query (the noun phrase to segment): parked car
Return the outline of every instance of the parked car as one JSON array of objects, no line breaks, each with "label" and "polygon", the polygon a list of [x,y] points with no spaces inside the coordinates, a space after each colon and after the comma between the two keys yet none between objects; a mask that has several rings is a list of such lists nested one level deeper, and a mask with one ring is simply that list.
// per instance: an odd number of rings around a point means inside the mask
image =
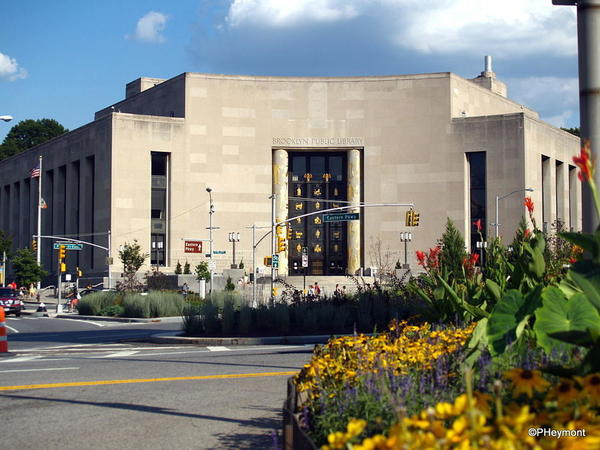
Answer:
[{"label": "parked car", "polygon": [[7,315],[13,313],[18,317],[21,315],[21,311],[25,309],[25,306],[23,302],[20,298],[17,291],[11,288],[4,287],[0,287],[0,306],[4,307],[5,313]]}]

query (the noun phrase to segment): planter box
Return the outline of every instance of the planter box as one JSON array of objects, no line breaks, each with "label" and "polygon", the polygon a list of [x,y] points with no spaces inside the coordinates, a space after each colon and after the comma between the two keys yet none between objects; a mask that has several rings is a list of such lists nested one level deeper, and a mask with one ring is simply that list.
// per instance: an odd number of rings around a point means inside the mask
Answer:
[{"label": "planter box", "polygon": [[283,450],[317,450],[317,448],[312,440],[304,431],[300,425],[299,420],[300,414],[296,412],[298,401],[298,395],[293,381],[293,377],[289,377],[287,385],[287,398],[283,406],[283,433],[282,446]]}]

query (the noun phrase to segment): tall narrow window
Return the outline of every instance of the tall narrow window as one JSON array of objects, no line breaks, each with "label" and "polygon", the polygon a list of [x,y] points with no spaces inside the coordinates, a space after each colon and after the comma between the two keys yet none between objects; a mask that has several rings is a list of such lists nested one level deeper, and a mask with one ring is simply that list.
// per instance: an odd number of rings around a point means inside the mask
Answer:
[{"label": "tall narrow window", "polygon": [[150,216],[151,224],[151,253],[150,251],[151,264],[157,266],[165,266],[167,263],[166,259],[167,251],[166,245],[167,223],[167,211],[168,159],[169,154],[160,152],[151,152],[151,212]]},{"label": "tall narrow window", "polygon": [[470,205],[471,235],[471,250],[473,253],[478,251],[477,243],[481,240],[477,227],[478,223],[481,227],[481,234],[485,242],[487,231],[487,219],[486,221],[487,209],[486,170],[486,152],[472,152],[467,154],[467,158],[469,167],[469,183]]},{"label": "tall narrow window", "polygon": [[556,218],[557,226],[561,225],[566,226],[565,208],[564,201],[565,194],[564,185],[563,162],[557,160],[555,164],[556,174],[555,187],[556,192],[555,196]]},{"label": "tall narrow window", "polygon": [[551,183],[550,158],[546,156],[542,155],[541,157],[542,169],[542,214],[543,226],[542,230],[545,232],[549,231],[550,222],[551,196]]},{"label": "tall narrow window", "polygon": [[569,218],[568,229],[571,231],[575,231],[576,223],[576,213],[577,197],[576,199],[577,191],[577,184],[578,180],[576,174],[576,167],[571,165],[568,166],[569,188],[569,195],[568,218]]}]

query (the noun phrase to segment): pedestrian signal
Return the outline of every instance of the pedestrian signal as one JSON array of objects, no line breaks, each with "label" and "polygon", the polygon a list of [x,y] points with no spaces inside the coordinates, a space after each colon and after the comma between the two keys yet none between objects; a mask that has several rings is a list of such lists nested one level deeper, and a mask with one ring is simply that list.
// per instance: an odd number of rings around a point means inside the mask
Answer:
[{"label": "pedestrian signal", "polygon": [[291,226],[288,226],[287,229],[287,239],[290,240],[293,238],[293,231]]},{"label": "pedestrian signal", "polygon": [[31,243],[31,247],[33,251],[37,251],[37,240],[33,239]]},{"label": "pedestrian signal", "polygon": [[79,267],[76,268],[76,273],[77,277],[82,277],[83,275],[83,273]]},{"label": "pedestrian signal", "polygon": [[265,266],[270,267],[272,264],[272,257],[264,257],[264,258],[263,262]]},{"label": "pedestrian signal", "polygon": [[62,273],[66,272],[67,268],[66,269],[66,264],[64,263],[60,263],[60,272]]}]

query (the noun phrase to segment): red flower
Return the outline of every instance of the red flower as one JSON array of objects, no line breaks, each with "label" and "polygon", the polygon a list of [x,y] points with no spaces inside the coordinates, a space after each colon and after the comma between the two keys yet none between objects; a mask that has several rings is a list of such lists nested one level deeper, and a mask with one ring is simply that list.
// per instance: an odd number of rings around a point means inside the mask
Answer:
[{"label": "red flower", "polygon": [[528,228],[524,230],[524,238],[528,238],[530,236],[531,232]]},{"label": "red flower", "polygon": [[481,232],[481,219],[479,219],[473,222],[474,226],[475,225],[478,232]]},{"label": "red flower", "polygon": [[430,249],[429,256],[428,254],[427,260],[427,264],[429,268],[439,268],[439,254],[441,253],[441,249],[440,245]]},{"label": "red flower", "polygon": [[425,265],[425,259],[426,257],[424,252],[420,251],[416,251],[416,255],[418,260],[418,264],[424,267]]},{"label": "red flower", "polygon": [[573,257],[569,258],[569,263],[572,264],[576,263],[577,261],[577,259]]},{"label": "red flower", "polygon": [[582,148],[579,156],[573,157],[573,160],[580,170],[578,174],[580,181],[587,181],[592,178],[593,170],[593,165],[591,159],[591,153],[590,144],[589,140],[586,140]]},{"label": "red flower", "polygon": [[477,253],[472,253],[470,257],[470,261],[469,261],[473,266],[476,265],[479,259],[480,255]]},{"label": "red flower", "polygon": [[534,204],[532,199],[530,198],[532,197],[525,197],[524,199],[524,203],[523,203],[526,207],[530,215],[531,214],[532,214],[534,210]]}]

